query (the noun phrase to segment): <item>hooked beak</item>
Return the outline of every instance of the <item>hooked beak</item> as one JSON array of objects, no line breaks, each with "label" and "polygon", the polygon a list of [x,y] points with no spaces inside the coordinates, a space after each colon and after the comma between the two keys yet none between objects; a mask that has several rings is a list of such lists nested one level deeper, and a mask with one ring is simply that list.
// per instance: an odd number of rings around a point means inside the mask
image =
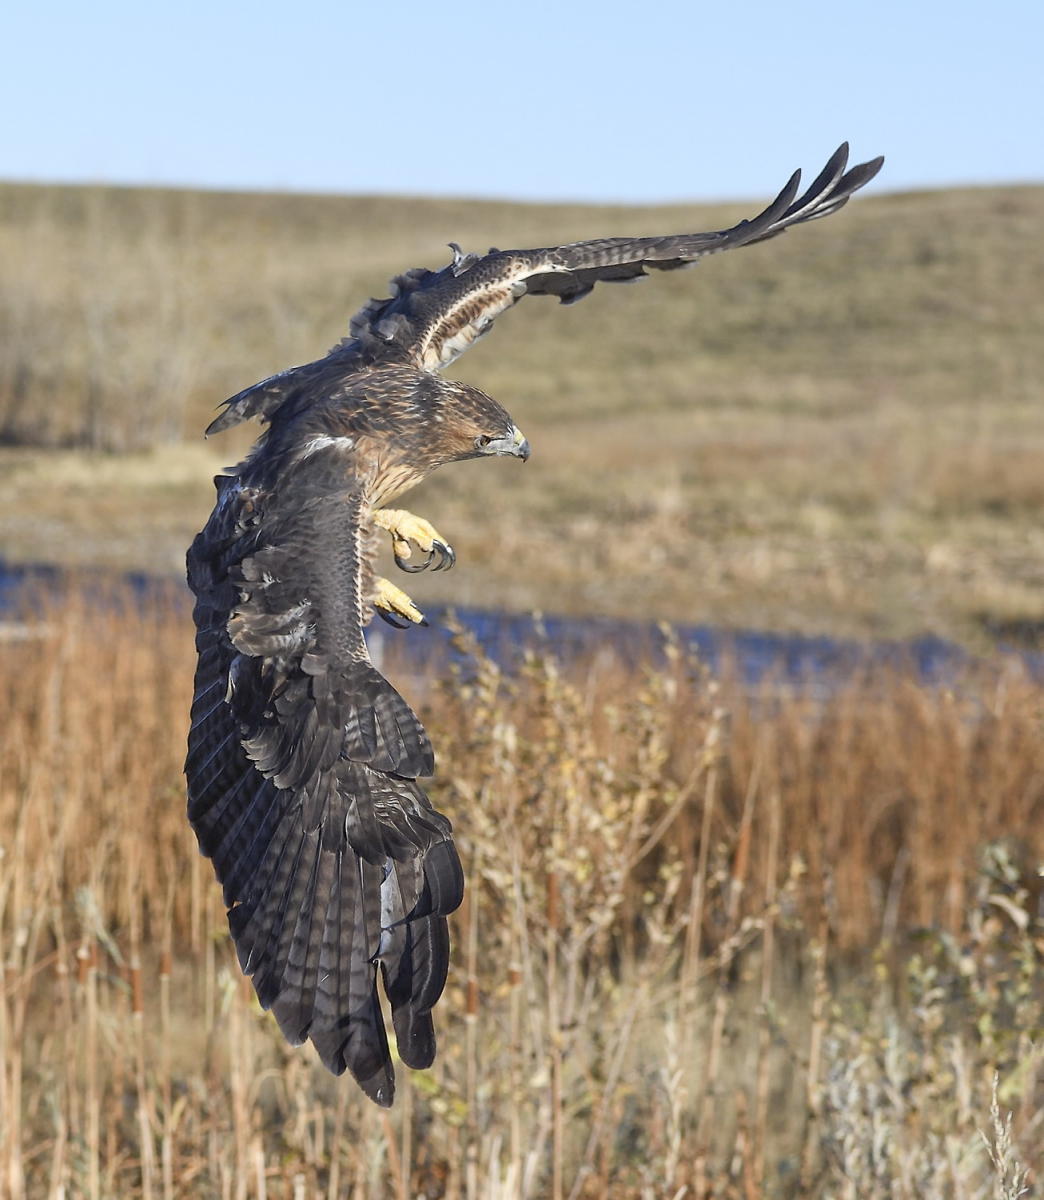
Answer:
[{"label": "hooked beak", "polygon": [[514,456],[520,458],[524,463],[530,456],[530,446],[528,441],[517,426],[513,426],[510,434],[502,438],[492,440],[482,449],[482,453],[501,456]]}]

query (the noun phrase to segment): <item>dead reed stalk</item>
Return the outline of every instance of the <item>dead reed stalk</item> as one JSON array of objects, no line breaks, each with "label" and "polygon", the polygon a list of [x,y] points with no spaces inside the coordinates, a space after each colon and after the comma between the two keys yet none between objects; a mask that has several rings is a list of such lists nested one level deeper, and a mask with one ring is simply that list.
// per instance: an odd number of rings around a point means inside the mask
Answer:
[{"label": "dead reed stalk", "polygon": [[[594,1196],[787,1194],[787,1162],[796,1162],[810,1194],[836,1195],[844,1170],[871,1181],[859,1195],[883,1195],[887,1181],[940,1180],[978,1200],[998,1177],[977,1131],[990,1125],[990,1078],[997,1071],[1009,1186],[1017,1166],[1036,1187],[1044,1082],[1032,1032],[1044,1019],[1039,876],[1044,808],[1041,684],[1005,665],[970,676],[946,694],[886,674],[852,682],[833,696],[748,692],[677,655],[667,666],[561,663],[543,643],[509,671],[470,647],[421,706],[441,756],[433,797],[453,818],[468,872],[468,904],[455,925],[458,961],[437,1014],[441,1050],[434,1068],[402,1083],[409,1101],[382,1119],[280,1038],[237,973],[218,898],[185,826],[180,773],[191,664],[183,609],[73,591],[41,612],[35,641],[0,645],[0,829],[1,1173],[7,1194],[229,1195]],[[887,1134],[888,1153],[869,1161],[858,1149]],[[390,659],[386,668],[411,693],[409,664]]]}]

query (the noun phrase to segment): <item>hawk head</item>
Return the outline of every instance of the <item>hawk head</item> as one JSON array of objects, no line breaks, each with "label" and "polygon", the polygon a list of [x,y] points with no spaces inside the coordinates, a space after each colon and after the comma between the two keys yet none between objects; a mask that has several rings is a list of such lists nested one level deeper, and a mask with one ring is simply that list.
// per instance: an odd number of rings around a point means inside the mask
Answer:
[{"label": "hawk head", "polygon": [[433,440],[443,456],[442,461],[456,461],[484,456],[515,456],[526,462],[530,455],[530,445],[505,409],[491,397],[477,388],[459,382],[439,380],[441,394],[431,414]]}]

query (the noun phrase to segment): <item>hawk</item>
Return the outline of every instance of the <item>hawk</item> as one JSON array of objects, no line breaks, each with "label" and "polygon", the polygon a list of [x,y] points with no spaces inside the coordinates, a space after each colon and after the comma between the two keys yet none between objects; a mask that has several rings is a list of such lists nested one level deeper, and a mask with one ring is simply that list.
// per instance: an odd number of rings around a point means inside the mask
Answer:
[{"label": "hawk", "polygon": [[529,444],[503,406],[479,390],[436,374],[489,329],[496,317],[527,295],[550,295],[572,304],[599,284],[690,266],[709,254],[766,240],[795,225],[833,214],[878,172],[882,158],[847,169],[848,147],[843,144],[800,197],[798,171],[762,213],[723,231],[656,237],[617,237],[546,248],[465,254],[454,243],[452,261],[440,270],[412,269],[391,281],[392,298],[370,301],[350,321],[350,335],[321,359],[274,375],[230,398],[207,434],[256,417],[268,426],[244,461],[216,479],[217,504],[187,555],[198,655],[186,765],[189,820],[222,885],[230,929],[242,968],[292,1044],[310,1039],[332,1073],[351,1072],[369,1098],[386,1107],[394,1098],[394,1076],[378,986],[380,973],[401,1060],[412,1068],[427,1068],[436,1056],[432,1011],[446,983],[449,958],[448,916],[463,899],[463,874],[447,818],[432,807],[419,780],[434,773],[434,756],[428,736],[411,707],[371,663],[363,631],[376,614],[398,624],[424,621],[407,593],[375,571],[378,544],[389,534],[395,562],[404,571],[450,568],[455,558],[451,545],[429,522],[391,504],[440,465],[477,457],[529,458]]}]

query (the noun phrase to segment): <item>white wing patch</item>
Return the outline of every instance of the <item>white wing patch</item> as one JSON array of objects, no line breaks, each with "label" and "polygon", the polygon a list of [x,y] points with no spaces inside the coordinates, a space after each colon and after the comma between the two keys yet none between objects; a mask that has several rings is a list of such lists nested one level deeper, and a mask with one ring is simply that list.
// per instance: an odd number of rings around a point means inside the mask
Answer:
[{"label": "white wing patch", "polygon": [[354,438],[347,436],[336,436],[323,434],[313,437],[304,443],[298,455],[298,462],[324,449],[331,447],[344,451],[351,451],[355,446]]},{"label": "white wing patch", "polygon": [[[426,333],[419,346],[419,358],[424,369],[437,370],[448,365],[488,331],[497,317],[514,304],[527,292],[525,277],[508,278],[494,280],[483,290],[469,293],[445,311]],[[528,265],[527,274],[532,273],[532,267]]]}]

